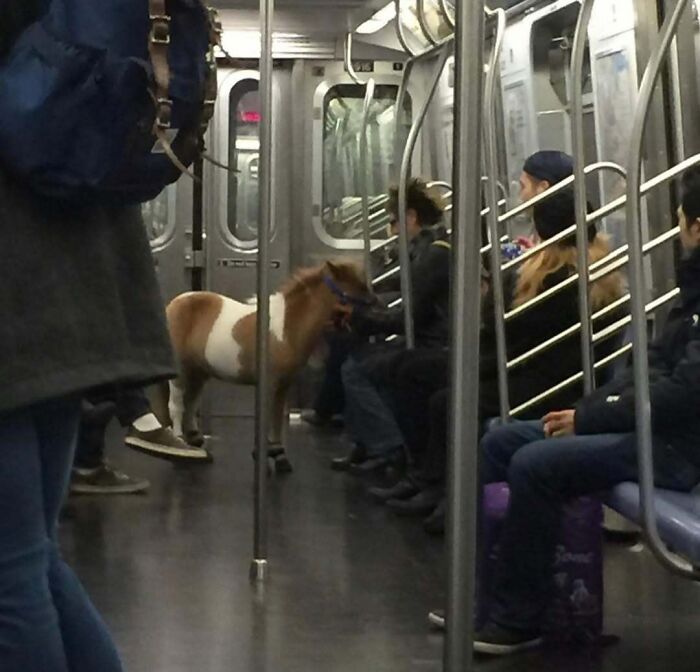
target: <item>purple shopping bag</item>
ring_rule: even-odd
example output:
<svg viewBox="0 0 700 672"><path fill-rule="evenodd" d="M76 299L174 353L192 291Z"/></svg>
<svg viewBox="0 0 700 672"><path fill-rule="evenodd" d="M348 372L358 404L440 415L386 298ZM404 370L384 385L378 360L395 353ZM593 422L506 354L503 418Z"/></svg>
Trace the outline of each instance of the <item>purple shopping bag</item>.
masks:
<svg viewBox="0 0 700 672"><path fill-rule="evenodd" d="M583 497L572 501L565 506L552 576L553 588L551 601L545 616L544 630L547 641L558 644L575 644L597 642L602 634L603 608L602 523L602 505L595 497ZM483 505L482 547L477 570L477 628L483 624L488 615L491 589L498 554L498 546L503 521L507 512L509 497L508 485L503 482L485 486Z"/></svg>

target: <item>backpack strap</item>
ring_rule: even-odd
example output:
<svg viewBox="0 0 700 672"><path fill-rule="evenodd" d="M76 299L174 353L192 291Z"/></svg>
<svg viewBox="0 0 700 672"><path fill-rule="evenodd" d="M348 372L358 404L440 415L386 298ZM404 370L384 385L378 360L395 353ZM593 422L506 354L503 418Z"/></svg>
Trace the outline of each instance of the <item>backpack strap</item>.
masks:
<svg viewBox="0 0 700 672"><path fill-rule="evenodd" d="M151 29L149 37L149 53L155 81L156 126L162 129L170 127L172 105L172 101L169 97L170 77L170 70L168 60L168 50L171 38L170 31L171 17L167 14L166 0L149 0L149 16L151 23Z"/></svg>

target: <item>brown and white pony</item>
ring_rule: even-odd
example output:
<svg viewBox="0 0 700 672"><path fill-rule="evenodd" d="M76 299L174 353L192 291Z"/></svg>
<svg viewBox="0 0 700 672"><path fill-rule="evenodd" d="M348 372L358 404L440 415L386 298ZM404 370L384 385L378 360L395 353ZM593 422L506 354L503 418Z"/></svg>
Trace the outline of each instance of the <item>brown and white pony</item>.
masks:
<svg viewBox="0 0 700 672"><path fill-rule="evenodd" d="M176 297L168 306L166 312L172 342L179 368L179 377L170 383L168 410L175 434L201 446L203 439L198 427L197 411L204 385L211 378L247 385L256 385L256 342L257 308L254 302L242 303L221 295L209 292L191 292ZM290 471L291 467L280 444L287 393L294 375L307 361L320 342L325 331L347 304L368 302L369 293L362 273L354 263L341 262L327 262L320 266L299 271L275 294L270 297L270 326L269 339L271 390L271 410L270 457L274 459L277 471Z"/></svg>

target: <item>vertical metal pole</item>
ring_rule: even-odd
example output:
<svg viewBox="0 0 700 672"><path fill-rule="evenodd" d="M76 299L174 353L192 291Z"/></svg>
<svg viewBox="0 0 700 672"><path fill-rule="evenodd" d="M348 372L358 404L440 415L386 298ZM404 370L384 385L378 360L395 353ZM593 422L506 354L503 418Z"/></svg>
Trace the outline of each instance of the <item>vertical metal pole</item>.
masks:
<svg viewBox="0 0 700 672"><path fill-rule="evenodd" d="M370 216L369 196L370 186L368 140L367 136L368 132L369 117L375 89L375 80L371 77L366 85L361 126L360 147L361 196L363 225L364 259L365 276L369 287L371 284L372 276L371 249Z"/></svg>
<svg viewBox="0 0 700 672"><path fill-rule="evenodd" d="M580 333L584 394L590 394L595 387L594 358L592 342L592 325L590 317L589 270L587 211L587 194L585 172L584 132L583 123L583 93L582 88L583 66L589 24L595 0L582 0L577 23L572 50L571 77L571 112L572 146L575 179L574 184L575 206L577 228L576 233L578 277L578 299L581 328Z"/></svg>
<svg viewBox="0 0 700 672"><path fill-rule="evenodd" d="M654 503L654 479L647 334L643 248L641 225L641 195L642 151L645 128L656 84L660 74L662 65L688 1L678 0L673 12L667 16L661 29L658 42L652 53L641 83L631 139L628 167L626 218L630 265L629 269L633 342L633 364L635 391L635 417L641 505L644 528L650 548L661 564L675 574L695 580L700 579L700 570L694 570L670 554L659 535L656 521Z"/></svg>
<svg viewBox="0 0 700 672"><path fill-rule="evenodd" d="M425 100L418 114L412 124L402 157L398 188L398 211L397 215L399 226L399 258L404 317L404 330L407 348L412 350L415 346L415 335L413 317L413 289L411 279L410 256L407 226L407 192L408 176L411 158L419 134L434 96L447 60L450 53L450 45L446 45L440 51L432 83Z"/></svg>
<svg viewBox="0 0 700 672"><path fill-rule="evenodd" d="M395 109L395 117L394 122L395 126L394 133L394 179L398 182L403 154L404 141L403 138L403 109L407 94L409 80L413 69L414 61L410 58L405 64L400 85L397 94Z"/></svg>
<svg viewBox="0 0 700 672"><path fill-rule="evenodd" d="M270 405L269 333L270 317L270 235L273 204L272 181L272 111L273 35L274 0L260 0L260 21L261 43L260 68L260 96L261 112L259 174L260 179L259 200L260 221L259 226L257 279L257 359L256 364L257 382L255 399L256 407L255 441L256 445L256 470L254 488L254 547L250 578L257 581L265 581L268 569L266 484Z"/></svg>
<svg viewBox="0 0 700 672"><path fill-rule="evenodd" d="M486 170L488 177L486 185L487 205L489 209L488 224L492 244L490 252L491 262L491 273L497 354L500 421L505 422L509 419L510 410L508 386L507 353L505 314L506 307L504 300L501 258L498 203L499 198L498 163L496 116L496 87L498 79L500 56L506 25L506 17L505 10L499 9L490 14L496 16L497 23L486 82L486 98L484 128L486 151Z"/></svg>
<svg viewBox="0 0 700 672"><path fill-rule="evenodd" d="M468 672L473 670L473 614L476 547L478 480L477 469L478 406L479 392L480 270L481 139L484 25L484 9L481 2L457 2L455 62L453 205L455 226L453 227L451 368L452 376L450 454L447 527L448 561L447 631L445 647L445 672Z"/></svg>

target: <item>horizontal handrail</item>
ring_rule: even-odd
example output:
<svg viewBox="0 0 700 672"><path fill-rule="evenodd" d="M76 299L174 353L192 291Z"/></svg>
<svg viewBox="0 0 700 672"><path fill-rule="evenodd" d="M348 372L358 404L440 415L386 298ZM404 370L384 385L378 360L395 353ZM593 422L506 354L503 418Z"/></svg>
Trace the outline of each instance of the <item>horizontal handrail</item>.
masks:
<svg viewBox="0 0 700 672"><path fill-rule="evenodd" d="M528 201L499 216L499 224L504 223L517 216L529 210L536 205L547 200L557 193L565 189L574 183L575 177L571 175ZM508 262L502 266L503 271L521 263L545 249L576 233L576 225L574 224L552 237L542 242L515 259ZM617 173L621 176L626 177L625 169L612 162L598 162L586 166L584 170L586 175L604 170L610 170ZM587 223L592 223L590 214Z"/></svg>
<svg viewBox="0 0 700 672"><path fill-rule="evenodd" d="M563 281L539 294L529 301L506 313L505 317L506 321L510 320L560 292L578 281L578 273L574 273ZM591 274L589 280L594 282L615 271L629 262L629 257L625 256L611 263L611 258L620 256L617 250L590 265ZM662 244L678 236L679 228L676 227L646 243L643 248L645 254L650 252Z"/></svg>
<svg viewBox="0 0 700 672"><path fill-rule="evenodd" d="M581 371L539 394L512 410L511 415L515 415L522 412L574 384L584 379ZM675 288L646 305L647 315L679 296L679 290ZM631 350L631 344L626 344L614 352L598 361L593 367L597 370L603 368L613 361ZM614 332L608 334L609 327L593 336L593 342L597 343L610 337ZM632 319L628 316L624 325L622 319L610 327L617 326L616 331L621 331Z"/></svg>

